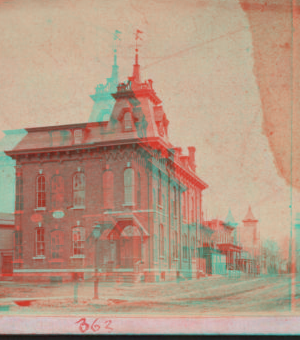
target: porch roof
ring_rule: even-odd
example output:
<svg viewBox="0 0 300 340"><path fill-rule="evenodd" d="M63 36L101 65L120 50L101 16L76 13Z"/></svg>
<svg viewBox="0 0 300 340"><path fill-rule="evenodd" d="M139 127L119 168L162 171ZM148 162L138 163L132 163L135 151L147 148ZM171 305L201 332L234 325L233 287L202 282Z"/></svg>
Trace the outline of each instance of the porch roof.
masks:
<svg viewBox="0 0 300 340"><path fill-rule="evenodd" d="M113 217L115 221L115 225L110 231L108 235L108 238L113 231L113 230L118 232L119 236L121 234L124 229L128 226L136 226L139 230L139 231L143 233L143 237L147 237L150 235L149 234L142 224L134 214L135 213L127 213L129 214L125 214L114 216Z"/></svg>
<svg viewBox="0 0 300 340"><path fill-rule="evenodd" d="M222 251L239 252L241 252L242 248L243 247L240 247L232 243L221 243L223 244L218 244L219 249Z"/></svg>

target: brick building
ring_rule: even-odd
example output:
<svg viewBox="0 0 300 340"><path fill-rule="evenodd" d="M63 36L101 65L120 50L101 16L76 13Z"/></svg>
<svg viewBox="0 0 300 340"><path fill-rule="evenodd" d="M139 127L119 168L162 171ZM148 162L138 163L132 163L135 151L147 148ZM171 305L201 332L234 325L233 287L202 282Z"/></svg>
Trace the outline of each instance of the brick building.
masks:
<svg viewBox="0 0 300 340"><path fill-rule="evenodd" d="M231 271L237 270L237 262L240 258L242 248L237 244L235 232L236 232L237 223L235 221L230 210L229 211L225 221L217 219L213 219L209 221L204 221L204 225L211 230L210 243L205 245L203 249L203 255L206 259L207 267L207 272L213 274L230 274Z"/></svg>
<svg viewBox="0 0 300 340"><path fill-rule="evenodd" d="M175 279L178 275L195 276L197 271L196 248L201 242L202 191L208 187L196 174L195 148L190 146L188 155L183 155L181 148L172 145L168 137L168 120L160 99L154 91L152 80L141 81L137 53L132 75L126 82L118 84L116 92L112 94L115 103L108 120L104 119L105 111L97 106L90 120L97 118L102 121L60 126L51 126L26 129L26 134L19 143L5 153L16 161L16 190L14 258L14 274L19 277L44 278L56 277L67 279L75 272L80 272L83 277L90 277L97 267L100 273L107 272L113 273L111 277L124 278L129 276L133 281ZM98 87L97 99L103 90L107 95L107 89Z"/></svg>

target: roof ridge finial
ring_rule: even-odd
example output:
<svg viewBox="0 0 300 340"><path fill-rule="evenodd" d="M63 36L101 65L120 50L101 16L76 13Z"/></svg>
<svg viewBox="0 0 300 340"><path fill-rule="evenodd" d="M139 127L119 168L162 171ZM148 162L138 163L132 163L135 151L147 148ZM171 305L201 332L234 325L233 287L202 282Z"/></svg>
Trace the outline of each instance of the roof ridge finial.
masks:
<svg viewBox="0 0 300 340"><path fill-rule="evenodd" d="M118 36L123 32L118 31L120 30L115 30L114 37L114 45L113 49L114 55L114 65L116 65L116 58L117 56L116 57L117 49L117 40L121 41L120 37Z"/></svg>
<svg viewBox="0 0 300 340"><path fill-rule="evenodd" d="M139 35L140 34L144 33L143 32L137 29L135 35L136 44L135 53L136 51L135 58L135 62L133 70L133 77L137 83L140 83L140 66L138 62L138 40L142 40Z"/></svg>

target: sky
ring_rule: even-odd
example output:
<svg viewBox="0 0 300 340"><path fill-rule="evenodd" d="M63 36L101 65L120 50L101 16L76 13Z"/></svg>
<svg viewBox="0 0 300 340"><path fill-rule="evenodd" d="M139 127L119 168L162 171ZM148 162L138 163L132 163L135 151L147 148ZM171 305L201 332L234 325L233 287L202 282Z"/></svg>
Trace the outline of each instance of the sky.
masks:
<svg viewBox="0 0 300 340"><path fill-rule="evenodd" d="M110 77L113 60L113 34L117 28L121 33L121 40L118 44L118 60L120 81L124 81L131 74L134 60L134 34L137 28L143 32L139 48L142 79L152 79L155 91L162 100L164 109L170 122L169 129L170 141L177 146L196 146L197 175L210 186L204 193L204 217L225 219L229 208L237 222L241 224L250 204L254 215L259 221L259 229L262 238L270 237L279 242L288 237L292 220L298 208L299 194L279 172L272 147L264 130L264 101L257 71L256 45L257 39L253 32L253 19L238 0L160 0L139 1L135 0L23 0L19 1L0 1L0 121L2 130L17 129L29 127L87 122L94 103L90 97L98 83L103 83ZM293 208L291 220L291 201Z"/></svg>

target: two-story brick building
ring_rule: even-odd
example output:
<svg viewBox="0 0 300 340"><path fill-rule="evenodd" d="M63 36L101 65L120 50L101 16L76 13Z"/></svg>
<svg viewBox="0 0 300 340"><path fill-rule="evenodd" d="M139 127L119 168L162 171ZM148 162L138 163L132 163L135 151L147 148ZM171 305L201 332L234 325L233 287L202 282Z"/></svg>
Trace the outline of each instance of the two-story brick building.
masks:
<svg viewBox="0 0 300 340"><path fill-rule="evenodd" d="M42 278L58 277L69 278L73 272L80 272L85 277L91 276L97 266L101 273L110 270L116 277L131 276L133 280L161 280L174 278L179 274L189 276L196 275L196 247L201 238L202 191L208 187L195 173L195 148L190 146L188 155L183 155L181 149L172 145L168 137L168 120L160 99L154 91L152 80L141 81L137 53L132 76L124 83L119 84L113 96L115 103L108 121L33 128L26 129L27 133L17 145L5 153L16 161L16 196L14 256L14 274L19 277ZM95 238L96 230L101 230L100 239ZM96 94L100 96L101 88Z"/></svg>

